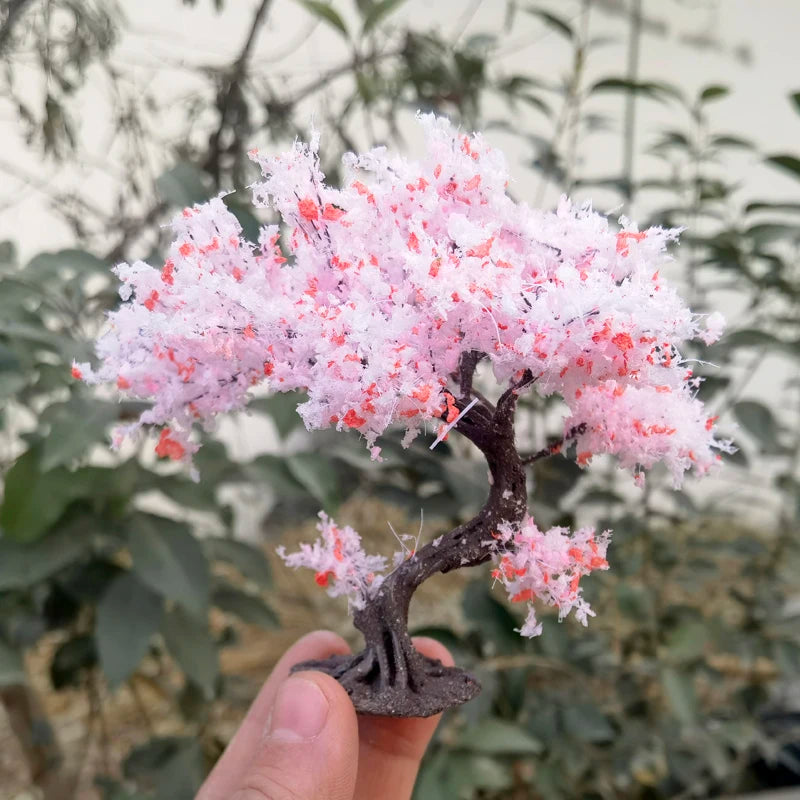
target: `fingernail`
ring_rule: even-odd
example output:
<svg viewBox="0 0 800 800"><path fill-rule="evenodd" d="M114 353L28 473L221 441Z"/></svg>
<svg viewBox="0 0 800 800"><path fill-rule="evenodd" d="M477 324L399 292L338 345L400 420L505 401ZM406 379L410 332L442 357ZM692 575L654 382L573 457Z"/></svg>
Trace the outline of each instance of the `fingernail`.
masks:
<svg viewBox="0 0 800 800"><path fill-rule="evenodd" d="M286 680L278 692L270 721L268 736L273 739L296 742L311 739L320 733L326 722L329 706L326 696L314 682L298 677L293 677Z"/></svg>

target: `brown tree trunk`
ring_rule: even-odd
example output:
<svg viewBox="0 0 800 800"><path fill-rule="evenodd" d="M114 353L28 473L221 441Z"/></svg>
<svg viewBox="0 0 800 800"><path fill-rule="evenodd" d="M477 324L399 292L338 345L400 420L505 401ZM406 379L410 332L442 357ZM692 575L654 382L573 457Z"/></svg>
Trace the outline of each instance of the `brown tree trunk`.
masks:
<svg viewBox="0 0 800 800"><path fill-rule="evenodd" d="M523 464L514 442L514 412L519 389L531 382L530 375L509 390L501 397L496 410L485 405L474 406L455 427L484 453L492 477L488 501L475 517L420 549L387 576L376 593L365 606L354 613L354 625L364 634L366 648L355 656L335 656L329 659L298 664L294 669L319 669L335 677L349 693L358 712L394 716L428 716L471 699L481 690L477 681L461 669L447 667L423 656L414 649L407 628L409 605L414 591L431 576L467 566L476 566L490 560L498 543L492 535L504 523L514 526L524 518L527 510L526 478ZM458 401L459 409L465 408L468 399L465 387L471 388L471 371L467 380L462 380L462 398Z"/></svg>

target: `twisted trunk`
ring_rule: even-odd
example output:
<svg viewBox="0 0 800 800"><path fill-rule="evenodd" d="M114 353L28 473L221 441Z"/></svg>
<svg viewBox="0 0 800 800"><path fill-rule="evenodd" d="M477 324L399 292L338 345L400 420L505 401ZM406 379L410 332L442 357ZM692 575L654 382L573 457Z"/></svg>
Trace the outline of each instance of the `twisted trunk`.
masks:
<svg viewBox="0 0 800 800"><path fill-rule="evenodd" d="M407 628L409 604L414 591L431 576L463 567L480 565L491 558L496 541L492 535L502 523L518 524L527 511L526 481L523 463L514 444L514 412L518 391L531 380L527 375L521 383L507 391L500 399L496 409L479 404L460 420L456 429L476 445L486 457L491 476L491 486L487 502L475 517L420 549L387 576L376 595L354 614L354 624L365 637L365 650L353 656L335 656L323 661L303 662L292 669L319 669L336 678L348 692L358 712L394 716L428 716L471 699L480 691L480 685L465 671L422 656L413 646ZM461 410L467 401L462 381L462 398L457 402Z"/></svg>

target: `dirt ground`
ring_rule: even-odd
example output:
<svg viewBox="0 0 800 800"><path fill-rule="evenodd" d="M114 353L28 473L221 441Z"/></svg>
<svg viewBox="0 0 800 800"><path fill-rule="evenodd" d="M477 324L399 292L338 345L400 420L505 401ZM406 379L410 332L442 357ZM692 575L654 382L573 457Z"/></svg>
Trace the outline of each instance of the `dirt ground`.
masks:
<svg viewBox="0 0 800 800"><path fill-rule="evenodd" d="M309 571L291 572L274 555L275 541L263 547L273 565L275 588L264 597L279 614L282 628L268 632L212 610L212 626L219 631L232 624L238 635L238 642L220 651L222 675L237 677L224 699L212 702L202 731L196 724L186 724L177 711L173 698L181 683L180 673L167 662L166 669L146 658L132 682L111 693L104 685L98 686L98 712L93 710L86 690L71 689L55 692L50 686L48 670L52 654L65 637L59 633L47 635L27 655L26 662L30 683L41 701L64 756L64 772L79 775L74 800L97 800L99 795L92 781L96 773L120 775L120 764L130 749L154 736L186 735L201 736L206 751L230 740L253 697L284 650L302 634L321 627L334 630L358 647L358 636L351 625L344 598L332 600L316 586ZM409 521L399 509L370 501L349 502L337 515L337 521L351 525L363 535L367 551L390 553L397 547L386 521L398 531L416 534L420 523ZM411 611L410 626L443 625L458 628L462 623L458 602L461 587L473 576L458 571L429 581L417 592ZM23 753L0 706L0 800L40 800L41 792L31 784ZM313 522L283 534L281 540L290 550L293 543L313 539ZM423 535L425 542L440 532L427 523Z"/></svg>

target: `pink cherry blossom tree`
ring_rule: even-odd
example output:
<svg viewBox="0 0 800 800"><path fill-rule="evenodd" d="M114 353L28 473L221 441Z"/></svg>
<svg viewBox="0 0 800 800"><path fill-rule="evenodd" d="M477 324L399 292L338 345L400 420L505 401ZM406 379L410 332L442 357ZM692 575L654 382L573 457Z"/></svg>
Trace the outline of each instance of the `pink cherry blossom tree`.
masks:
<svg viewBox="0 0 800 800"><path fill-rule="evenodd" d="M445 120L423 116L427 146L421 161L406 160L381 148L343 158L349 177L341 190L325 183L317 155L317 137L275 158L252 152L265 177L254 188L255 204L277 210L286 228L264 227L257 244L248 242L220 198L186 210L172 222L176 240L160 270L140 262L117 266L123 304L110 316L108 332L98 341L99 368L75 363L73 374L90 382L114 382L124 394L153 401L135 424L116 433L117 442L146 425L161 426L156 453L189 464L195 450L194 425L209 425L218 414L246 406L252 386L264 383L271 390L308 392L298 411L309 429L358 430L375 460L380 458L379 436L391 425L403 425L406 444L422 432L437 442L455 430L479 448L489 467L489 498L476 517L414 551L404 548L392 561L365 554L357 533L321 515L319 540L283 557L290 567L310 567L331 595L346 595L366 645L362 653L301 665L326 671L341 681L361 713L425 716L472 698L480 687L467 673L427 659L414 649L407 631L408 608L414 589L434 574L494 560L493 578L529 610L521 634L538 635L535 603L553 606L585 623L592 611L581 595L580 578L595 569L605 569L609 532L538 528L527 511L526 464L573 444L579 465L586 466L596 454L612 453L640 485L648 468L664 462L678 486L686 470L707 474L731 443L715 438L715 425L695 395L698 384L678 348L695 336L712 343L724 325L718 313L702 319L692 313L659 274L678 231L653 228L640 232L624 218L617 232L604 216L563 199L555 213L538 211L510 198L504 157L479 135L462 135ZM528 456L518 451L514 426L517 397L528 390L562 397L565 410L562 444ZM494 403L472 386L479 364L487 365L499 386Z"/></svg>

